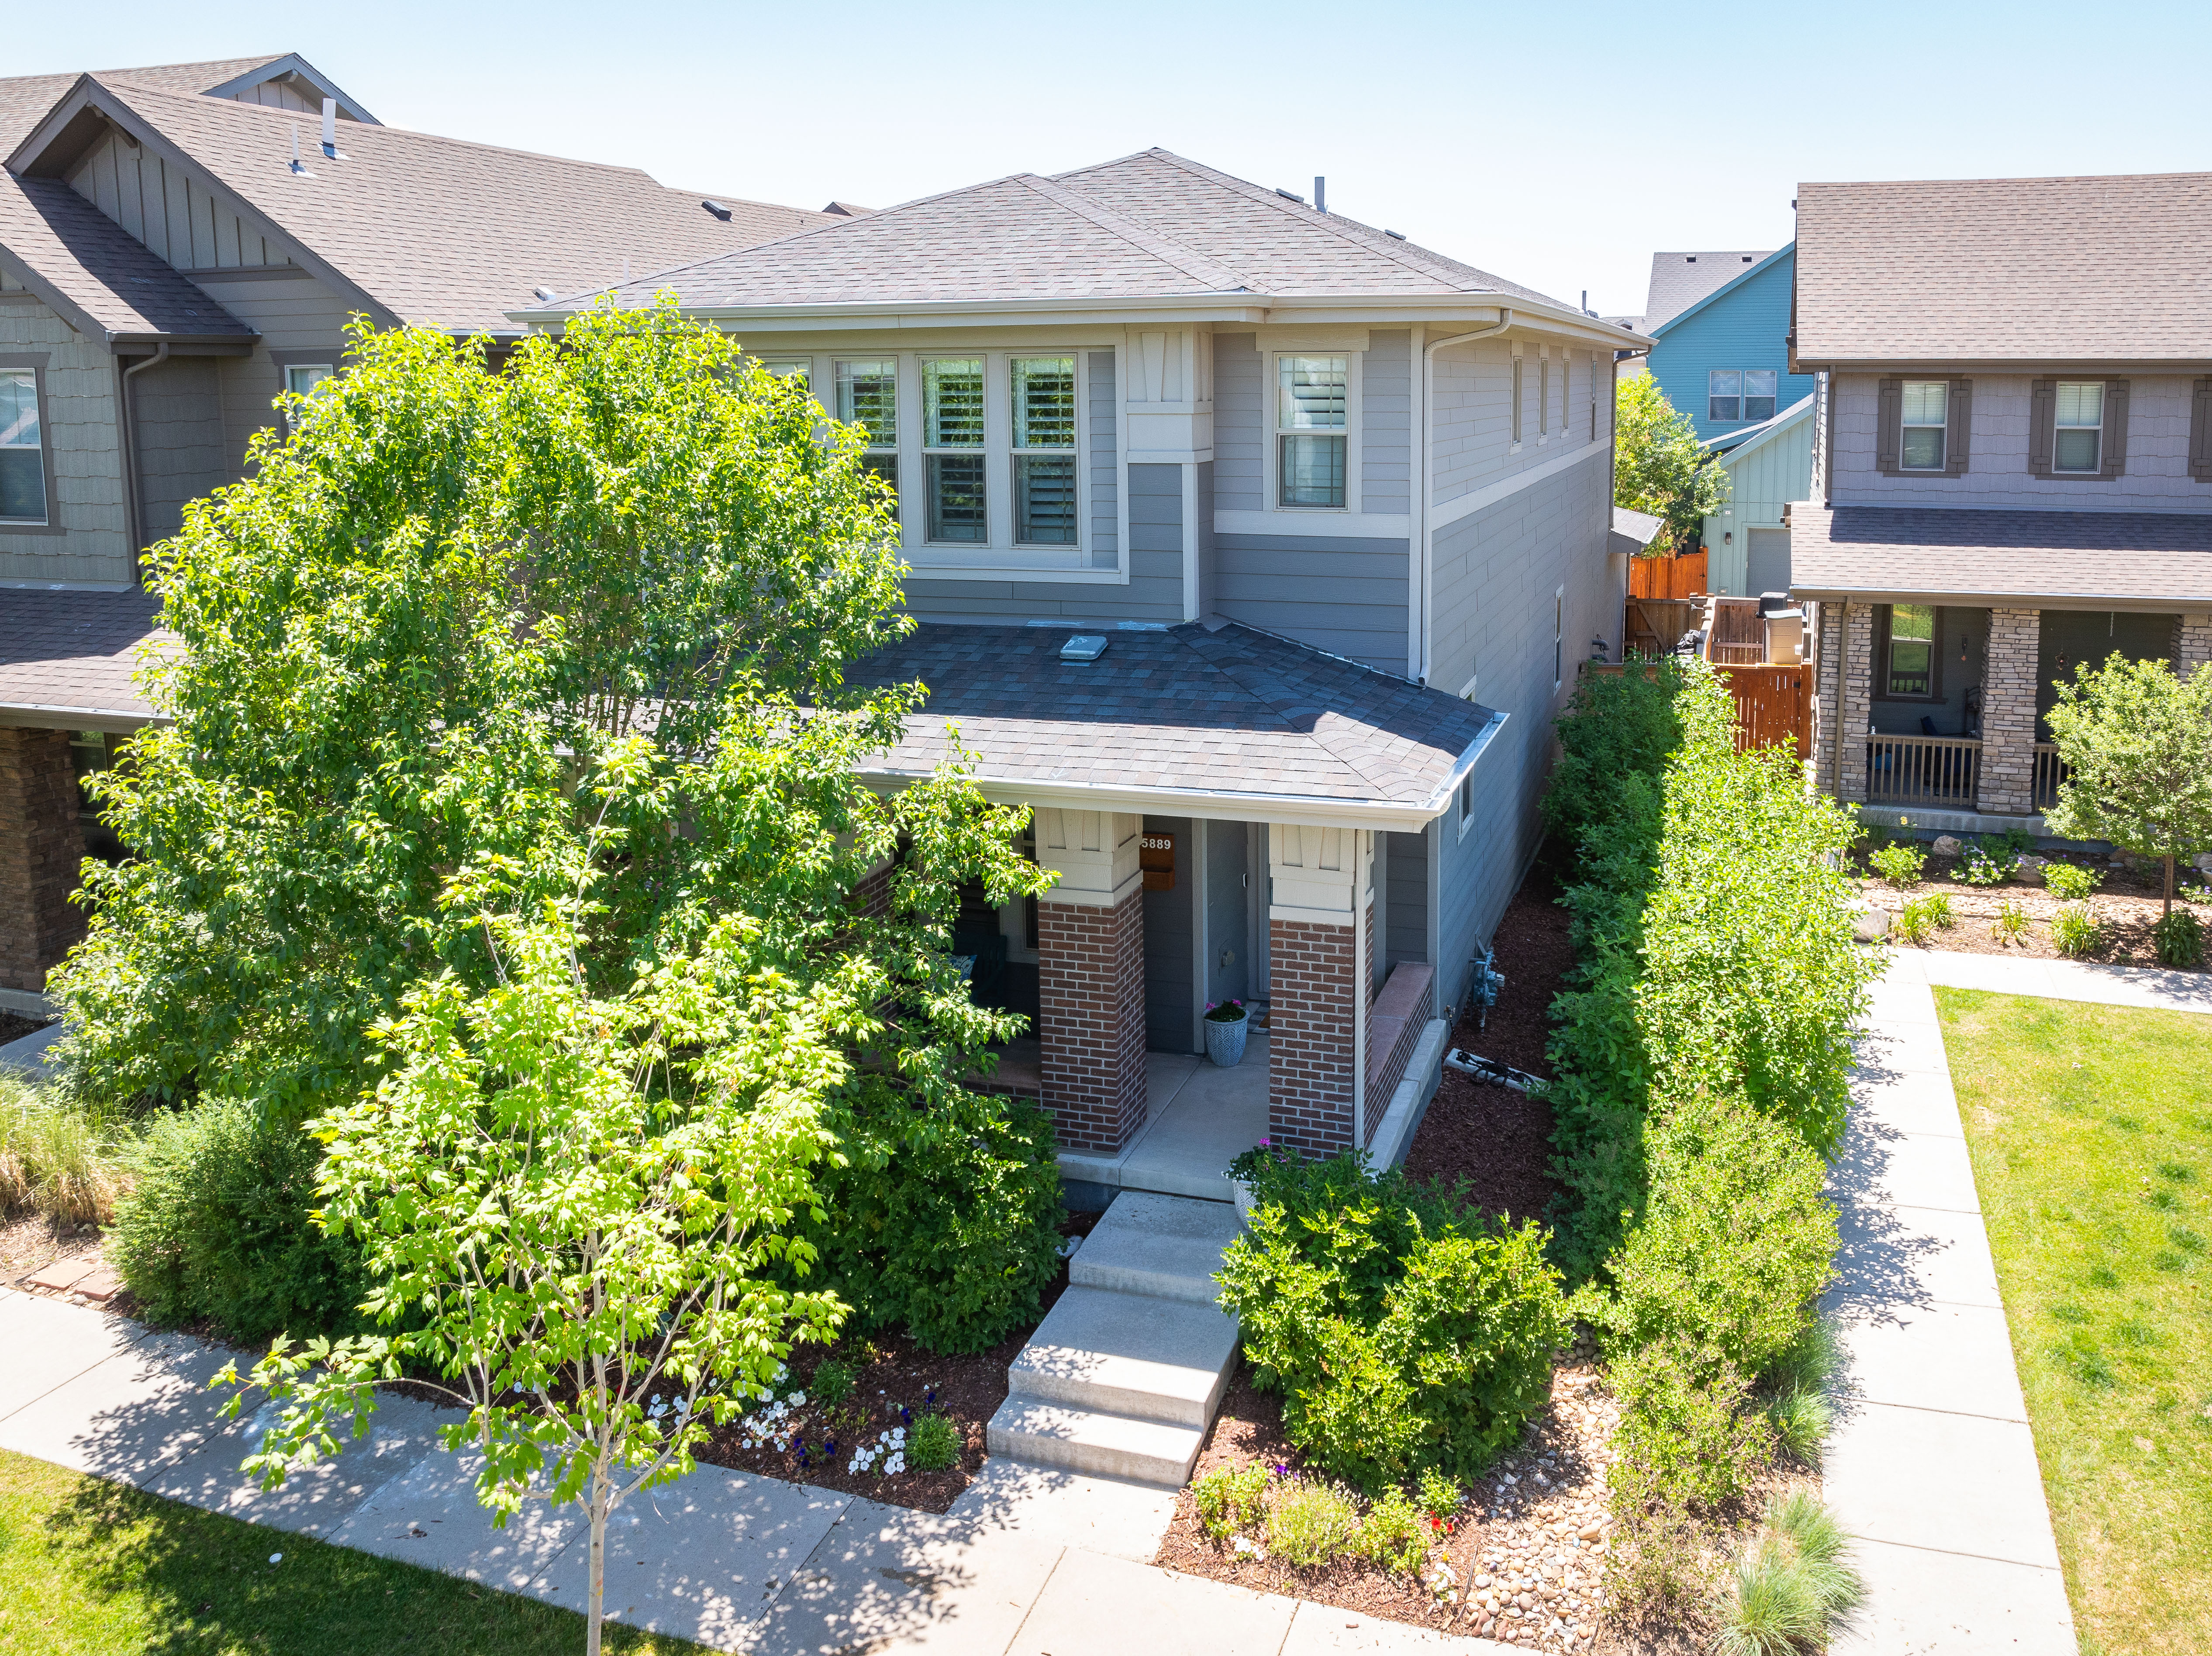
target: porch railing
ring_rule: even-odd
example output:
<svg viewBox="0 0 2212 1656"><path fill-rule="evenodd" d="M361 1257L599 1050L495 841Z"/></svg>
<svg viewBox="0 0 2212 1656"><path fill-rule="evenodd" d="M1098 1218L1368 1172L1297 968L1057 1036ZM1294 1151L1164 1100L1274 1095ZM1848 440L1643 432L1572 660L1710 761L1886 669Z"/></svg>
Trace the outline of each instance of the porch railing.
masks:
<svg viewBox="0 0 2212 1656"><path fill-rule="evenodd" d="M1978 796L1982 743L1978 738L1908 735L1872 735L1868 737L1868 800L1883 804L1941 804L1972 810Z"/></svg>
<svg viewBox="0 0 2212 1656"><path fill-rule="evenodd" d="M2057 805L2059 787L2070 775L2070 769L2062 765L2055 743L2039 743L2034 745L2032 785L2032 803L2039 812Z"/></svg>

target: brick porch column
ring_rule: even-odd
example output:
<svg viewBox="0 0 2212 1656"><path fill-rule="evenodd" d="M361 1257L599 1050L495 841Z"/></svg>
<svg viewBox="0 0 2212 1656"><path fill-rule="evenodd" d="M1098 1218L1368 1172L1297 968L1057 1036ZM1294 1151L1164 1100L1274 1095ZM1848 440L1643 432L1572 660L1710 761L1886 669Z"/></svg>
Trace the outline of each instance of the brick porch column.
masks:
<svg viewBox="0 0 2212 1656"><path fill-rule="evenodd" d="M80 797L70 758L70 735L66 731L0 727L0 988L43 992L47 972L84 933L83 913L66 901L77 886L84 846L79 816Z"/></svg>
<svg viewBox="0 0 2212 1656"><path fill-rule="evenodd" d="M2037 723L2039 610L2028 609L1993 609L1990 613L1987 665L1984 677L1978 810L1991 815L2023 816L2033 814L2033 773Z"/></svg>
<svg viewBox="0 0 2212 1656"><path fill-rule="evenodd" d="M2212 661L2212 612L2192 612L2181 615L2177 620L2173 652L2174 664L2179 673L2185 676L2191 674L2200 666Z"/></svg>
<svg viewBox="0 0 2212 1656"><path fill-rule="evenodd" d="M1365 1084L1368 1008L1372 997L1373 835L1369 831L1277 824L1270 825L1269 1136L1310 1155L1328 1155L1367 1140Z"/></svg>
<svg viewBox="0 0 2212 1656"><path fill-rule="evenodd" d="M1036 858L1040 865L1060 877L1037 907L1042 1094L1063 1147L1115 1155L1133 1137L1148 1116L1142 889L1138 852L1142 819L1139 816L1039 808L1036 813Z"/></svg>

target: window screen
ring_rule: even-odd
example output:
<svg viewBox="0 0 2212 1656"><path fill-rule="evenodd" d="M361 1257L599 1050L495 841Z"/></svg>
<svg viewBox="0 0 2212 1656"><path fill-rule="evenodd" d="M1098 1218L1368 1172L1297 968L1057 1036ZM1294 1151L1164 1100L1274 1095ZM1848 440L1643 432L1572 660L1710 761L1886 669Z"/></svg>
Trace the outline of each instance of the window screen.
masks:
<svg viewBox="0 0 2212 1656"><path fill-rule="evenodd" d="M29 370L0 371L0 519L40 524L46 522L48 505L35 372Z"/></svg>

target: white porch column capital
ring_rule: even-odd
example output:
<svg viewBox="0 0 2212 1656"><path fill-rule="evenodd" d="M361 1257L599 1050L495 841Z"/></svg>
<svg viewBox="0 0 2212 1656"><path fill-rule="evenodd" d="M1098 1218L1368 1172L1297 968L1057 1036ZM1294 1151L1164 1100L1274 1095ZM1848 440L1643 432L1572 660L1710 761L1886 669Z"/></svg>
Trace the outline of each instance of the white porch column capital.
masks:
<svg viewBox="0 0 2212 1656"><path fill-rule="evenodd" d="M1372 890L1374 834L1369 830L1276 823L1269 829L1270 919L1354 926L1365 909Z"/></svg>
<svg viewBox="0 0 2212 1656"><path fill-rule="evenodd" d="M1143 819L1136 815L1041 807L1036 810L1036 854L1039 866L1060 877L1039 901L1094 907L1112 907L1141 884L1138 848Z"/></svg>

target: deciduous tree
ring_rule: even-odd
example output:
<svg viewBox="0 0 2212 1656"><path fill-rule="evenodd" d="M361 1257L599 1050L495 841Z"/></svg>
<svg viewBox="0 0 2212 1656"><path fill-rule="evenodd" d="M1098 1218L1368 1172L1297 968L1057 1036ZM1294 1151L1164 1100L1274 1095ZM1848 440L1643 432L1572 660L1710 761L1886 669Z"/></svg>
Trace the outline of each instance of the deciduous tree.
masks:
<svg viewBox="0 0 2212 1656"><path fill-rule="evenodd" d="M2081 663L2072 681L2057 681L2056 702L2048 717L2065 777L2046 822L2051 832L2073 838L2102 839L2136 854L2163 858L2165 916L2172 916L2176 859L2212 847L2212 664L2202 664L2185 677L2161 661L2132 661L2116 652L2100 668Z"/></svg>
<svg viewBox="0 0 2212 1656"><path fill-rule="evenodd" d="M1618 379L1616 386L1615 505L1663 519L1666 545L1678 551L1695 549L1702 534L1704 519L1725 507L1730 496L1729 476L1715 455L1698 442L1689 418L1674 409L1649 373Z"/></svg>

